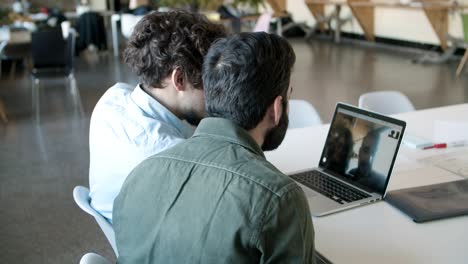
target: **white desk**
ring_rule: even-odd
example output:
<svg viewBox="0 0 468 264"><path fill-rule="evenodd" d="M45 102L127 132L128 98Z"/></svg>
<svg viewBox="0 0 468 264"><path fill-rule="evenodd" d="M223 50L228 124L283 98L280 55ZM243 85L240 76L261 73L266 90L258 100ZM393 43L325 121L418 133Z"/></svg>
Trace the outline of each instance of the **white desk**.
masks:
<svg viewBox="0 0 468 264"><path fill-rule="evenodd" d="M314 228L316 234L315 241L317 250L334 263L468 263L468 216L417 224L404 214L384 201L323 217L313 217ZM272 152L266 152L267 159L277 166L280 170L286 173L313 167L317 165L319 160L328 129L328 125L316 127L289 130L282 145L278 149ZM409 149L402 144L389 185L389 190L461 179L461 177L434 167L420 167L411 171L403 168L410 163L417 164L416 158L453 151L456 149L420 150ZM396 117L407 121L406 133L432 139L434 120L461 121L468 122L468 104L451 106L431 109L396 115Z"/></svg>

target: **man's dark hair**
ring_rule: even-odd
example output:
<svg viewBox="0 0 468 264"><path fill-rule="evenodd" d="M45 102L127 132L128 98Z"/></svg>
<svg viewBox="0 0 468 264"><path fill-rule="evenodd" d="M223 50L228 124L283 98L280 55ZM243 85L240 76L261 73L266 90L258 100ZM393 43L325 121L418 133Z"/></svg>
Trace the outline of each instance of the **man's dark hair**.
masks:
<svg viewBox="0 0 468 264"><path fill-rule="evenodd" d="M224 27L210 22L202 15L179 10L167 12L152 12L143 17L135 26L124 53L125 62L135 71L143 85L159 88L163 87L162 81L177 67L185 74L186 79L196 88L202 88L201 69L202 71L203 58L213 41L226 35Z"/></svg>
<svg viewBox="0 0 468 264"><path fill-rule="evenodd" d="M384 126L380 126L382 127L373 128L364 136L362 144L366 141L367 143L370 139L371 141L371 145L365 147L372 147L370 153L370 155L375 155L376 152L379 144L382 131L385 131L386 127Z"/></svg>
<svg viewBox="0 0 468 264"><path fill-rule="evenodd" d="M207 115L213 117L222 117L233 121L248 131L257 126L263 118L268 108L277 96L283 96L283 107L287 105L287 96L292 68L295 62L295 54L289 43L279 36L262 32L255 33L242 33L220 40L213 44L205 58L203 69L203 78Z"/></svg>

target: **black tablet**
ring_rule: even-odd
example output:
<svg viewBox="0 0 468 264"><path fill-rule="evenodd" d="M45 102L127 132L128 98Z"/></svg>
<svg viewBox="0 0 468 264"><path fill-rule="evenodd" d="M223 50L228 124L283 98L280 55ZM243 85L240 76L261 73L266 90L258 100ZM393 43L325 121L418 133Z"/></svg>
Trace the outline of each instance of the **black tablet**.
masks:
<svg viewBox="0 0 468 264"><path fill-rule="evenodd" d="M384 199L386 201L406 214L413 219L413 221L418 223L440 219L464 215L468 215L468 179L461 180L436 184L397 190L388 192Z"/></svg>

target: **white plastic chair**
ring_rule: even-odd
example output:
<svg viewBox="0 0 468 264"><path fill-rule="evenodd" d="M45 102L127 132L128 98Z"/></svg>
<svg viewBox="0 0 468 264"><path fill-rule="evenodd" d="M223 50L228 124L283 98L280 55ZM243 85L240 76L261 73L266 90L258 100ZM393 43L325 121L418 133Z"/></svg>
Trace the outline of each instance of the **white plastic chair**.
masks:
<svg viewBox="0 0 468 264"><path fill-rule="evenodd" d="M269 32L270 24L270 22L272 18L272 14L270 13L263 13L258 19L253 30L253 32Z"/></svg>
<svg viewBox="0 0 468 264"><path fill-rule="evenodd" d="M128 39L131 35L136 24L144 17L143 15L139 16L131 14L122 14L121 17L121 31L123 36Z"/></svg>
<svg viewBox="0 0 468 264"><path fill-rule="evenodd" d="M79 264L111 264L111 262L105 258L98 254L94 253L87 253L81 258Z"/></svg>
<svg viewBox="0 0 468 264"><path fill-rule="evenodd" d="M406 95L400 92L396 91L379 91L377 92L373 92L362 94L359 98L359 107L365 109L383 114L388 115L406 112L414 111L415 109L413 105Z"/></svg>
<svg viewBox="0 0 468 264"><path fill-rule="evenodd" d="M111 245L113 250L117 257L118 255L117 249L115 241L115 234L112 225L100 214L93 208L91 207L90 202L89 191L86 187L80 186L76 186L73 191L73 196L76 203L82 210L89 214L93 216L105 235Z"/></svg>
<svg viewBox="0 0 468 264"><path fill-rule="evenodd" d="M318 113L314 107L309 103L303 100L289 100L289 124L288 128L300 128L318 125L322 124L322 121Z"/></svg>

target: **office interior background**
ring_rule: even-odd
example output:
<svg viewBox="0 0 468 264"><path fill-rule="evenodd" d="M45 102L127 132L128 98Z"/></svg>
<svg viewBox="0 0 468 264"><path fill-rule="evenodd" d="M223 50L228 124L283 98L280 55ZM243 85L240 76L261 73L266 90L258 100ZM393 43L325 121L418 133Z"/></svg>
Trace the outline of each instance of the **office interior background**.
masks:
<svg viewBox="0 0 468 264"><path fill-rule="evenodd" d="M93 218L78 208L73 199L73 188L78 185L88 186L89 148L88 144L89 122L94 106L105 91L118 81L136 85L139 78L123 63L122 54L126 39L121 30L125 27L122 21L114 21L129 5L128 1L39 1L19 1L23 8L18 16L9 16L18 1L5 0L0 3L0 57L1 61L0 100L0 263L77 263L85 252L97 252L112 261L116 259L112 249ZM458 7L444 10L442 26L434 23L422 7L372 6L371 15L368 8L363 14L355 13L348 5L316 4L315 8L324 15L322 24L317 23L318 16L313 14L307 0L279 1L279 6L286 10L294 22L301 25L292 27L300 33L279 32L277 20L282 20L273 6L276 1L264 1L259 8L249 8L257 13L273 13L267 30L284 35L292 44L297 58L291 82L294 90L291 98L304 100L313 105L324 123L329 123L337 101L357 105L361 94L378 91L393 90L405 94L417 110L468 102L468 66L456 73L468 43L468 18L463 24L464 2L458 2ZM77 12L77 6L88 11L94 11L103 18L104 46L88 45L73 56L73 81L65 75L40 77L37 83L31 76L34 66L31 33L50 16L52 10L59 11L76 30L80 16ZM258 17L242 20L241 31L253 30ZM41 51L48 58L56 56L55 50L46 48ZM202 5L198 10L218 19L214 13L217 9L205 10ZM231 20L221 19L229 30L233 30ZM340 20L335 19L338 8ZM30 17L42 12L42 16ZM402 5L410 2L401 0ZM363 25L370 27L363 31Z"/></svg>

